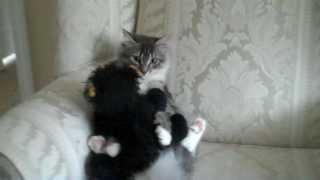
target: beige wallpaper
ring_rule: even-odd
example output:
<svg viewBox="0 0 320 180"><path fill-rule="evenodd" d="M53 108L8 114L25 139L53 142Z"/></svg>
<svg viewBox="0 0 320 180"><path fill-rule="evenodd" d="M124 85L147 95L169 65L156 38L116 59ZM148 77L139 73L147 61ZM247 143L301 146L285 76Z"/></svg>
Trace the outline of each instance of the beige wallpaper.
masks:
<svg viewBox="0 0 320 180"><path fill-rule="evenodd" d="M125 28L130 31L134 28L136 5L136 0L123 0L119 1L101 0L92 1L80 0L75 3L71 0L28 0L26 3L27 20L30 45L35 88L38 90L46 85L58 76L76 70L91 61L98 58L103 55L110 54L113 52L113 48L121 38L121 28Z"/></svg>
<svg viewBox="0 0 320 180"><path fill-rule="evenodd" d="M55 55L56 44L57 38L56 29L56 1L48 0L26 0L26 6L27 20L29 40L30 44L32 65L35 87L37 90L49 83L49 82L55 78L55 61L54 63Z"/></svg>
<svg viewBox="0 0 320 180"><path fill-rule="evenodd" d="M140 6L142 10L139 17L138 32L158 35L177 30L177 56L174 80L176 81L174 91L178 103L189 117L200 116L208 120L208 127L204 136L207 141L218 142L280 146L309 147L320 147L320 104L319 85L320 61L319 44L320 5L318 0L306 0L302 1L294 0L248 0L244 1L240 0L142 0Z"/></svg>

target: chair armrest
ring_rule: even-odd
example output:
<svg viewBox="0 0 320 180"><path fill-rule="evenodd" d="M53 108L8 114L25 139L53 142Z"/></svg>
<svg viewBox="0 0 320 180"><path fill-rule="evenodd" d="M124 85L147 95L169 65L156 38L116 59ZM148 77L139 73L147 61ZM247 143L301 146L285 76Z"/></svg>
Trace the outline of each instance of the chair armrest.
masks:
<svg viewBox="0 0 320 180"><path fill-rule="evenodd" d="M88 149L86 143L87 138L90 133L89 120L90 108L82 96L83 83L87 77L92 68L85 68L77 71L67 76L60 78L52 83L29 100L13 109L0 118L0 152L4 154L17 168L24 179L29 180L42 179L77 180L84 179L84 164Z"/></svg>
<svg viewBox="0 0 320 180"><path fill-rule="evenodd" d="M21 180L23 179L20 173L8 158L7 158L2 154L0 152L0 179L8 179Z"/></svg>

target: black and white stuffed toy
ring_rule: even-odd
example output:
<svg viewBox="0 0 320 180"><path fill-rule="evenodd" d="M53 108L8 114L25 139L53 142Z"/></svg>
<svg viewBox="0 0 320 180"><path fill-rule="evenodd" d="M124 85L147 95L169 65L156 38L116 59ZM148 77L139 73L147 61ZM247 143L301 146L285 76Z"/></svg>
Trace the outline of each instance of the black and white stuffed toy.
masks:
<svg viewBox="0 0 320 180"><path fill-rule="evenodd" d="M168 102L168 95L165 90L164 82L167 69L167 63L164 57L162 48L164 48L165 44L162 39L136 35L138 36L130 36L130 40L124 43L123 50L118 60L104 66L96 69L88 79L84 94L86 98L93 106L93 112L92 125L93 133L88 142L91 152L87 160L86 168L89 179L94 180L106 179L111 180L125 180L132 179L135 174L143 171L152 165L154 161L158 158L161 152L180 143L186 136L188 132L187 122L181 114L177 113L172 113L167 119L171 125L171 133L158 122L159 113L166 111Z"/></svg>

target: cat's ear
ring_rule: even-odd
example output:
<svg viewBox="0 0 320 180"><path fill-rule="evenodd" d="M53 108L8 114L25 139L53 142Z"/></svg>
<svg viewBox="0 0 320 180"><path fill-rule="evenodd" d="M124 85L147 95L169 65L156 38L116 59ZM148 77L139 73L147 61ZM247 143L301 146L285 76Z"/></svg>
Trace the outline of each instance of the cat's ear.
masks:
<svg viewBox="0 0 320 180"><path fill-rule="evenodd" d="M175 43L173 36L169 35L165 35L158 39L156 43L158 47L160 47L162 49L170 50L174 50L175 46L174 43L175 45L174 41Z"/></svg>
<svg viewBox="0 0 320 180"><path fill-rule="evenodd" d="M124 29L122 29L123 38L124 42L130 42L134 43L135 42L133 34L128 31Z"/></svg>
<svg viewBox="0 0 320 180"><path fill-rule="evenodd" d="M136 42L134 39L134 35L126 30L124 29L122 29L123 38L122 41L121 46L124 48L129 47L135 44Z"/></svg>

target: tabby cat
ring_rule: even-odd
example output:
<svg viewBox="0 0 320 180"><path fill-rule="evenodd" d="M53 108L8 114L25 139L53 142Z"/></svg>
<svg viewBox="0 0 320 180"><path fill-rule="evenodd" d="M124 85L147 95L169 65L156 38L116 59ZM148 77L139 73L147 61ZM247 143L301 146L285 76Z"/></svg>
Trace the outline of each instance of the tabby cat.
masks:
<svg viewBox="0 0 320 180"><path fill-rule="evenodd" d="M167 38L157 38L134 34L131 34L125 31L124 34L127 39L122 45L122 50L117 60L101 68L98 68L89 78L85 94L87 98L94 106L95 111L93 125L94 135L89 138L88 144L92 152L88 159L88 174L91 179L129 179L133 178L135 174L139 173L154 165L153 169L161 162L161 158L155 163L160 155L164 157L173 152L177 158L182 164L177 167L182 173L190 170L189 165L196 147L204 130L205 125L205 121L199 119L191 127L188 133L187 124L185 118L180 114L176 112L176 108L170 95L165 86L168 72L170 65L170 59L167 55L170 49L170 45ZM94 89L94 96L90 96L90 90Z"/></svg>

